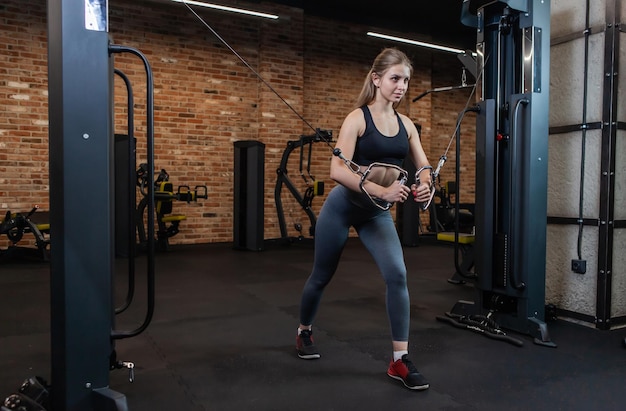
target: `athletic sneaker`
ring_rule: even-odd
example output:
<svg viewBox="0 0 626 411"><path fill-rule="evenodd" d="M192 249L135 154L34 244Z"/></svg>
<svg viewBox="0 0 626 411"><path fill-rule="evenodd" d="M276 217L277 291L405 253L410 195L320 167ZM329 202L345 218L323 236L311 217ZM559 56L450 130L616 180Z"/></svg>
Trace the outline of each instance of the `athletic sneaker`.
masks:
<svg viewBox="0 0 626 411"><path fill-rule="evenodd" d="M319 359L320 355L315 346L313 342L312 334L312 330L302 330L296 338L296 347L299 358L310 360L311 359Z"/></svg>
<svg viewBox="0 0 626 411"><path fill-rule="evenodd" d="M406 387L413 390L424 390L429 388L429 384L423 375L419 373L413 364L408 358L407 354L404 354L401 359L390 363L387 373L388 376L392 378L403 382Z"/></svg>

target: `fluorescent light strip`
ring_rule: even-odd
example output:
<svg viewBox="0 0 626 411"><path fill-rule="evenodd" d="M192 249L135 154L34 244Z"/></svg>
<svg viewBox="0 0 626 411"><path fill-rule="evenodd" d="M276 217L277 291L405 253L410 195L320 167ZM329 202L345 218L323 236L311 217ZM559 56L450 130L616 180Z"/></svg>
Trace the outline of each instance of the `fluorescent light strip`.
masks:
<svg viewBox="0 0 626 411"><path fill-rule="evenodd" d="M417 41L383 34L372 32L368 32L367 35L370 36L384 39L389 40L401 42L423 47L431 48L443 51L459 54L465 53L465 51L463 50L453 48L434 44Z"/></svg>
<svg viewBox="0 0 626 411"><path fill-rule="evenodd" d="M259 17L271 19L278 19L279 16L271 14L264 13L243 9L230 7L208 3L190 0L172 0L170 1L181 3L214 9L223 11L232 12Z"/></svg>

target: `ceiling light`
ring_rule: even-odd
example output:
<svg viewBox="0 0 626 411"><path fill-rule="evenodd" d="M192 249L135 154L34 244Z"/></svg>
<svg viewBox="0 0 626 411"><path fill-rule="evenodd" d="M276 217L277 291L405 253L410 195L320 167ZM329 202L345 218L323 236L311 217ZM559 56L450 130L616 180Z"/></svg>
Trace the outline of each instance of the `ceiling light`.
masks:
<svg viewBox="0 0 626 411"><path fill-rule="evenodd" d="M230 7L209 3L202 2L198 1L188 0L170 0L172 1L190 5L192 5L214 9L223 11L232 12L243 14L271 19L278 19L279 16L271 14L264 13L243 9Z"/></svg>
<svg viewBox="0 0 626 411"><path fill-rule="evenodd" d="M464 50L443 46L414 40L382 34L373 32L368 32L367 35L369 36L395 41L406 43L418 46L423 47L431 48L452 53L461 54L465 53Z"/></svg>

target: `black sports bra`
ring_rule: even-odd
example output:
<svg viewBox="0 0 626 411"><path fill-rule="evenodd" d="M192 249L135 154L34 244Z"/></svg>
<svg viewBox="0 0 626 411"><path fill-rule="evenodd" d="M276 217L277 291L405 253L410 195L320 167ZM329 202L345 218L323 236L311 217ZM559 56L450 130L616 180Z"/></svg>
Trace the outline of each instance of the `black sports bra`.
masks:
<svg viewBox="0 0 626 411"><path fill-rule="evenodd" d="M376 127L373 121L370 110L366 105L361 107L364 114L366 125L365 131L363 135L357 139L355 150L352 161L362 166L367 166L374 162L381 162L401 166L409 151L408 134L397 112L396 115L399 125L399 130L397 134L391 137L383 135Z"/></svg>

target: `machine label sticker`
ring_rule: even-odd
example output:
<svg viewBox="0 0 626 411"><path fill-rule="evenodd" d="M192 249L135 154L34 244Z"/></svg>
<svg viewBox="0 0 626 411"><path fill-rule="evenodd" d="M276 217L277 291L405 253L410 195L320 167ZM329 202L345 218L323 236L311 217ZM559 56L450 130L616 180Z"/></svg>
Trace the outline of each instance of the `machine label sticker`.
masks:
<svg viewBox="0 0 626 411"><path fill-rule="evenodd" d="M87 30L98 31L108 31L108 5L107 0L85 0L85 27Z"/></svg>

